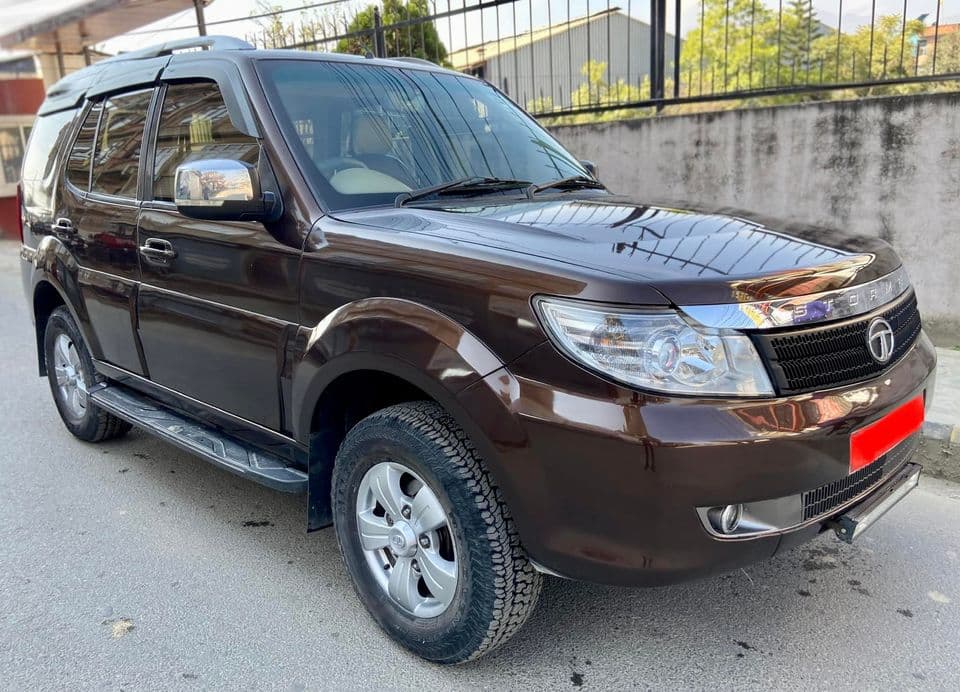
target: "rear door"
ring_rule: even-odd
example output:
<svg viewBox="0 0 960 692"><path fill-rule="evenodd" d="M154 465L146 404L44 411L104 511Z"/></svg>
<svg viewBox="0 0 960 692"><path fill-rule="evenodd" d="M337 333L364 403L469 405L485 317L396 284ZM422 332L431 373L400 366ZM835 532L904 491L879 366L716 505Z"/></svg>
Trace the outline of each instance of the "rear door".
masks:
<svg viewBox="0 0 960 692"><path fill-rule="evenodd" d="M147 117L155 91L151 87L96 100L89 105L69 155L59 210L51 230L70 250L79 263L78 282L86 315L91 331L91 347L94 357L133 373L145 374L136 335L136 295L139 278L136 238L138 214L138 181Z"/></svg>
<svg viewBox="0 0 960 692"><path fill-rule="evenodd" d="M261 154L260 141L235 127L218 85L210 81L175 82L166 86L159 112L151 188L140 215L139 246L169 250L163 258L154 252L140 253L142 284L138 302L139 332L151 380L180 394L274 430L281 429L280 380L285 342L297 329L299 248L279 242L261 222L225 222L191 219L180 214L173 203L173 186L176 167L184 162L206 159L234 159L256 164Z"/></svg>

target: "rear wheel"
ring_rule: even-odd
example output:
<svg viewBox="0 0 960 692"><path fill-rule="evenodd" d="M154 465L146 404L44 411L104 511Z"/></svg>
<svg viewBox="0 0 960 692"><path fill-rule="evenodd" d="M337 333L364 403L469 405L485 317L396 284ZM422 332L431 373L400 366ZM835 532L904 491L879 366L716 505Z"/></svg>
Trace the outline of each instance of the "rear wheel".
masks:
<svg viewBox="0 0 960 692"><path fill-rule="evenodd" d="M92 360L75 323L67 308L62 306L53 311L48 320L44 335L45 359L50 386L57 409L65 425L72 434L85 441L97 442L122 436L131 428L130 424L100 408L89 399L87 391L103 379L95 371Z"/></svg>
<svg viewBox="0 0 960 692"><path fill-rule="evenodd" d="M535 608L542 580L526 557L504 502L465 433L443 409L431 401L393 405L364 419L349 432L337 456L333 482L334 517L339 545L361 600L383 629L402 645L426 659L442 663L458 663L477 658L510 639Z"/></svg>

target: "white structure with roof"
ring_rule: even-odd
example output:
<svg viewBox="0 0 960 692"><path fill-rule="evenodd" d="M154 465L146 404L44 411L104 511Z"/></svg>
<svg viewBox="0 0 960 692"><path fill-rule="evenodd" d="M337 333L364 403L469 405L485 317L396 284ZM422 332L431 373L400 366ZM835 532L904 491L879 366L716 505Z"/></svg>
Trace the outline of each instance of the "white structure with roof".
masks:
<svg viewBox="0 0 960 692"><path fill-rule="evenodd" d="M482 78L497 86L522 106L528 106L534 99L549 98L555 107L571 107L571 95L586 79L580 70L590 60L607 63L604 82L615 84L620 80L637 87L650 72L650 25L626 14L618 7L514 36L504 37L452 52L448 57L454 68ZM672 74L675 36L666 34L666 73Z"/></svg>

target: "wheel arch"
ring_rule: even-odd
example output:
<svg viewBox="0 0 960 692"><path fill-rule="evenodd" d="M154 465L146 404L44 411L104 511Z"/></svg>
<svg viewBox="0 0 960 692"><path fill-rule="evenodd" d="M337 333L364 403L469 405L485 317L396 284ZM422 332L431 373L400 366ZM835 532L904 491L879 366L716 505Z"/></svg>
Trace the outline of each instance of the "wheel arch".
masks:
<svg viewBox="0 0 960 692"><path fill-rule="evenodd" d="M79 267L74 257L59 239L47 235L40 242L37 248L31 251L31 256L20 255L29 260L31 265L29 282L38 356L38 370L40 377L47 374L43 342L47 321L54 310L61 304L68 309L91 353L99 353L99 344L91 339L92 335L79 287L78 277Z"/></svg>
<svg viewBox="0 0 960 692"><path fill-rule="evenodd" d="M330 484L336 452L351 426L370 413L393 404L417 400L433 400L453 416L486 458L492 453L492 447L457 396L459 392L504 365L500 359L476 337L452 319L428 307L401 299L371 298L344 305L311 330L303 330L303 355L294 367L292 389L292 427L295 438L309 443L309 530L330 524Z"/></svg>

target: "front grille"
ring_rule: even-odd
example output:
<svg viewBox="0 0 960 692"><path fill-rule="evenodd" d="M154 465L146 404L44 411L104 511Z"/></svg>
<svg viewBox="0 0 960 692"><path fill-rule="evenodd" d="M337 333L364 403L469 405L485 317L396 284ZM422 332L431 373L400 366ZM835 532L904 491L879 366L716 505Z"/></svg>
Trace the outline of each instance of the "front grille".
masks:
<svg viewBox="0 0 960 692"><path fill-rule="evenodd" d="M921 329L921 321L915 294L911 294L886 311L832 325L828 325L806 329L754 334L753 339L764 359L778 392L784 396L859 382L878 375L902 357L918 337ZM885 363L879 363L870 354L867 343L867 331L872 320L879 315L889 322L894 332L894 349L891 359Z"/></svg>
<svg viewBox="0 0 960 692"><path fill-rule="evenodd" d="M803 494L803 516L805 521L825 514L851 500L872 487L911 458L919 444L919 432L909 437L888 453L877 460L842 479L827 484Z"/></svg>

